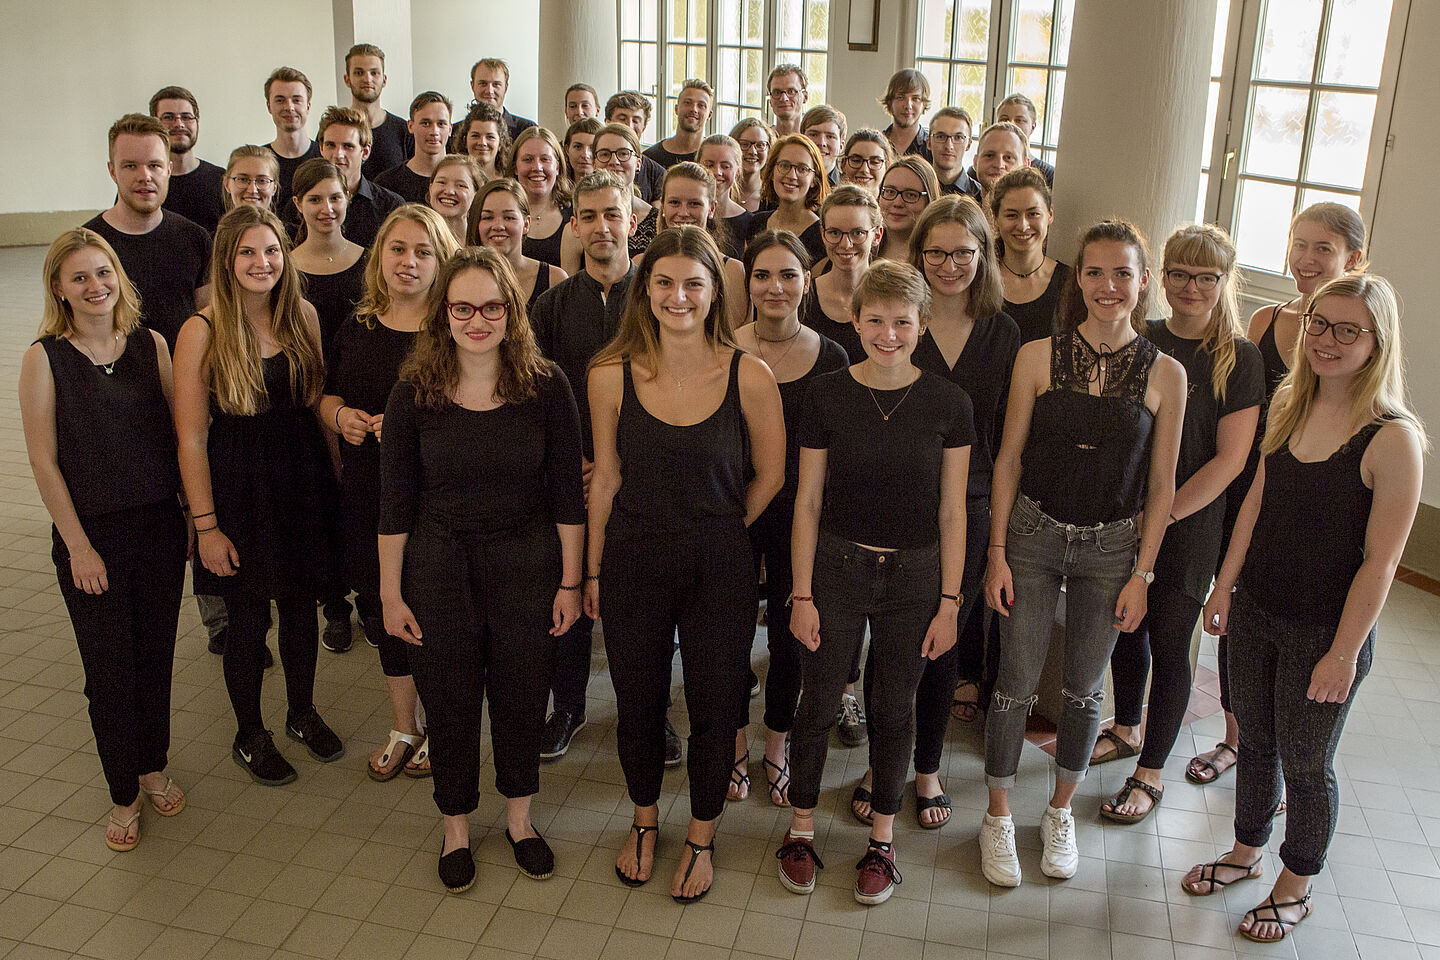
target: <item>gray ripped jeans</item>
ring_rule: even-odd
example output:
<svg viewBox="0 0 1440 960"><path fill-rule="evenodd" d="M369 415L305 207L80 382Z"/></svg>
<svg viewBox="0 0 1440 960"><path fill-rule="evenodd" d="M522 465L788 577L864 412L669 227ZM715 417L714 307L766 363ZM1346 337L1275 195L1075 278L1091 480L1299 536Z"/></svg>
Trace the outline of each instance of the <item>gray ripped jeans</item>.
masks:
<svg viewBox="0 0 1440 960"><path fill-rule="evenodd" d="M1119 631L1114 616L1118 596L1133 572L1137 533L1133 518L1082 528L1051 519L1029 498L1020 493L1010 514L1005 551L1014 587L1014 603L1007 617L1000 617L1000 650L998 674L986 726L985 778L990 789L1012 789L1023 746L1027 716L1036 702L1036 692L1050 642L1061 585L1066 585L1066 641L1062 679L1063 704L1057 732L1055 776L1058 782L1082 782L1098 730L1103 696L1102 680Z"/></svg>

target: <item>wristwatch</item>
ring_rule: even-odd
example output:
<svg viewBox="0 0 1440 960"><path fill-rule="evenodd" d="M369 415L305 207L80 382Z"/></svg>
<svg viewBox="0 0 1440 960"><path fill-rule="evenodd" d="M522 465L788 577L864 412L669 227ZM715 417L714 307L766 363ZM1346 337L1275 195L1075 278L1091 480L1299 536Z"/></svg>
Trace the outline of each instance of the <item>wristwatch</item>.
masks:
<svg viewBox="0 0 1440 960"><path fill-rule="evenodd" d="M1132 576L1136 576L1140 578L1148 585L1154 583L1155 575L1153 571L1142 571L1137 567L1132 572Z"/></svg>

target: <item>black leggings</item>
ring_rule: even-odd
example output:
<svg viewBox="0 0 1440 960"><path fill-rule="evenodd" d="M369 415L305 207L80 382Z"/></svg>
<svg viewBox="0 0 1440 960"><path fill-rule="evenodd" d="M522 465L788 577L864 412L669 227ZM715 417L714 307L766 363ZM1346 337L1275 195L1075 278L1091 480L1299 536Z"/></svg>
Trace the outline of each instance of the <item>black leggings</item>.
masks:
<svg viewBox="0 0 1440 960"><path fill-rule="evenodd" d="M1190 642L1201 611L1201 603L1186 595L1175 587L1157 580L1148 589L1147 613L1135 632L1120 633L1110 659L1115 697L1115 722L1122 726L1137 727L1144 716L1144 698L1147 675L1151 673L1148 717L1143 746L1138 765L1147 769L1161 770L1177 738L1188 706L1192 680L1189 657Z"/></svg>
<svg viewBox="0 0 1440 960"><path fill-rule="evenodd" d="M229 626L222 668L241 740L265 728L261 708L261 689L263 680L265 639L270 620L270 600L262 595L226 596ZM318 641L318 623L315 597L302 595L275 599L279 618L279 651L284 673L289 715L298 716L312 710Z"/></svg>
<svg viewBox="0 0 1440 960"><path fill-rule="evenodd" d="M789 599L793 586L790 548L794 503L774 500L750 527L749 533L757 568L763 559L765 567L766 622L769 663L765 684L764 725L770 732L787 733L792 730L801 688L801 645L791 632ZM742 707L741 727L748 721L748 700Z"/></svg>

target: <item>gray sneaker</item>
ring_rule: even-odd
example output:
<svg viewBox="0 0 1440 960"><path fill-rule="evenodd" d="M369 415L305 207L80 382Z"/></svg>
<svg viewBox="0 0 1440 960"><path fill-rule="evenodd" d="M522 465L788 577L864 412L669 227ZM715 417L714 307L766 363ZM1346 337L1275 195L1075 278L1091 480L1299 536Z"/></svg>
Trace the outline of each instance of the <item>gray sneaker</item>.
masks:
<svg viewBox="0 0 1440 960"><path fill-rule="evenodd" d="M868 730L866 718L858 698L849 694L842 694L841 706L837 719L837 731L840 741L847 747L855 747L863 745L868 742Z"/></svg>

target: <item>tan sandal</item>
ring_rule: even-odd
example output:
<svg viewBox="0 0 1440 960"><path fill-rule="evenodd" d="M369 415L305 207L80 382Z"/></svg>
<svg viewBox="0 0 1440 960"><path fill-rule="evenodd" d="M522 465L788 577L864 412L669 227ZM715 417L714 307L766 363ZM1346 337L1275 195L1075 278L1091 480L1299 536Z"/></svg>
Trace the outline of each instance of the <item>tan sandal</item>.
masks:
<svg viewBox="0 0 1440 960"><path fill-rule="evenodd" d="M134 849L138 845L140 837L138 827L134 839L111 840L108 830L108 826L113 825L124 830L123 836L128 838L131 827L137 826L141 815L138 808L134 814L124 820L120 820L112 813L109 818L105 838L105 842L108 848L117 852L126 852Z"/></svg>
<svg viewBox="0 0 1440 960"><path fill-rule="evenodd" d="M172 817L181 812L186 806L187 798L170 777L167 776L165 787L159 791L146 789L143 791L149 799L150 806L154 809L156 813L164 817ZM176 791L180 796L168 807L161 807L156 798L163 798L168 801L172 790Z"/></svg>

